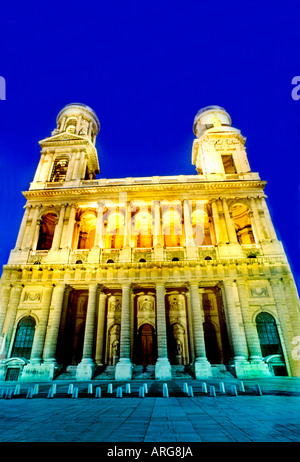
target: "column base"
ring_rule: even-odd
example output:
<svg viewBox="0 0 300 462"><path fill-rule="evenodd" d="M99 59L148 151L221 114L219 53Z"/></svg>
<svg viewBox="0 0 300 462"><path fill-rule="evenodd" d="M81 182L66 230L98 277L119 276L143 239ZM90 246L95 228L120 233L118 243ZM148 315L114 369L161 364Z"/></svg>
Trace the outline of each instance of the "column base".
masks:
<svg viewBox="0 0 300 462"><path fill-rule="evenodd" d="M237 378L243 379L250 378L254 378L271 377L272 375L270 370L268 366L264 361L260 360L250 361L244 360L242 361L238 360L234 360L233 366L234 366Z"/></svg>
<svg viewBox="0 0 300 462"><path fill-rule="evenodd" d="M212 374L211 365L207 359L208 358L197 358L195 361L194 365L195 375L196 379L200 380L204 378L208 378L212 376Z"/></svg>
<svg viewBox="0 0 300 462"><path fill-rule="evenodd" d="M91 380L93 376L96 365L95 364L92 359L86 359L88 360L83 359L78 365L76 371L76 380Z"/></svg>
<svg viewBox="0 0 300 462"><path fill-rule="evenodd" d="M99 263L100 259L100 256L101 250L99 246L94 246L90 251L88 255L88 263Z"/></svg>
<svg viewBox="0 0 300 462"><path fill-rule="evenodd" d="M57 366L53 363L30 363L25 365L22 371L20 380L23 381L52 381L54 377L54 374Z"/></svg>
<svg viewBox="0 0 300 462"><path fill-rule="evenodd" d="M168 359L166 358L162 358L158 359L155 365L155 379L158 380L171 380L172 377L171 366Z"/></svg>
<svg viewBox="0 0 300 462"><path fill-rule="evenodd" d="M115 380L123 381L131 380L132 376L133 366L129 358L121 358L115 367Z"/></svg>
<svg viewBox="0 0 300 462"><path fill-rule="evenodd" d="M186 256L187 260L198 260L198 247L197 247L193 245L186 245Z"/></svg>

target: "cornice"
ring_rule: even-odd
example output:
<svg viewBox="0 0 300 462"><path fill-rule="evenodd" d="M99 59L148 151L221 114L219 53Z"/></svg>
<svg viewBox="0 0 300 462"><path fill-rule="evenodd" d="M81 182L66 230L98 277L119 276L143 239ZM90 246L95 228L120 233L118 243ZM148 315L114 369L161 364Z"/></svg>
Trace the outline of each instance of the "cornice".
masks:
<svg viewBox="0 0 300 462"><path fill-rule="evenodd" d="M142 192L146 193L151 192L167 191L171 192L202 191L222 191L232 189L236 191L237 189L248 190L258 189L263 190L268 182L260 180L244 181L238 181L228 181L195 183L157 184L145 185L141 184L137 185L129 185L107 186L103 185L88 187L64 188L54 189L32 190L23 192L24 197L28 199L38 197L58 197L73 196L78 197L86 195L94 195L123 192Z"/></svg>

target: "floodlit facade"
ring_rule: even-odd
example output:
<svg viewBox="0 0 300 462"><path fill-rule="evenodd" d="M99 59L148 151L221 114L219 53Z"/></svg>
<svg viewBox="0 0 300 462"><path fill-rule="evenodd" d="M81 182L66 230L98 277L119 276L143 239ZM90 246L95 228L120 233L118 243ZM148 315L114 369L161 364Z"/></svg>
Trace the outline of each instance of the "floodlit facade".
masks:
<svg viewBox="0 0 300 462"><path fill-rule="evenodd" d="M94 111L86 105L76 103L65 106L57 117L57 127L49 137L40 141L41 157L29 190L23 193L27 201L16 244L3 271L1 283L0 327L1 341L0 380L35 380L113 378L119 381L144 377L165 380L175 377L270 377L276 375L300 376L299 358L294 353L296 340L300 335L299 300L294 280L282 244L278 240L267 205L264 191L266 184L250 167L245 148L245 139L238 129L232 127L229 114L222 107L212 106L199 110L194 121L195 139L192 148L192 162L198 172L194 175L162 176L113 179L95 178L100 172L95 140L100 130L100 123Z"/></svg>

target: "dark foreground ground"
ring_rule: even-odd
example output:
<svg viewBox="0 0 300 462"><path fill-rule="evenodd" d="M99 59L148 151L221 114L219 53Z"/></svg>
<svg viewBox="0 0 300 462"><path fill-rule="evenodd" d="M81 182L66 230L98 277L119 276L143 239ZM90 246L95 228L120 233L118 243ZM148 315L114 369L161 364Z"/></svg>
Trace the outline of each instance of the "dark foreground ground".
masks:
<svg viewBox="0 0 300 462"><path fill-rule="evenodd" d="M56 381L56 392L50 397L49 391L53 383L39 384L38 394L28 399L28 389L35 387L33 383L20 383L19 394L15 394L17 382L0 382L0 424L0 442L90 442L106 442L116 451L117 443L162 443L227 442L300 442L300 378L276 378L260 380L245 380L242 387L239 380L224 380L225 393L220 393L220 381L206 381L208 393L203 392L202 381L192 380L188 382L188 386L192 386L193 396L188 396L183 390L185 381L181 380L167 382L169 397L163 397L163 382L146 381L148 393L143 397L139 397L139 392L142 382L130 382L131 393L126 395L126 384L113 382L113 394L107 394L108 382L89 382L73 383L74 388L78 388L78 397L68 393L70 383ZM122 385L122 397L117 397L116 389ZM101 386L101 397L96 397L96 390ZM211 396L211 391L210 386L215 386L215 396ZM256 384L260 385L262 395L258 394ZM233 394L232 385L236 385L237 395ZM92 389L87 387L92 383Z"/></svg>

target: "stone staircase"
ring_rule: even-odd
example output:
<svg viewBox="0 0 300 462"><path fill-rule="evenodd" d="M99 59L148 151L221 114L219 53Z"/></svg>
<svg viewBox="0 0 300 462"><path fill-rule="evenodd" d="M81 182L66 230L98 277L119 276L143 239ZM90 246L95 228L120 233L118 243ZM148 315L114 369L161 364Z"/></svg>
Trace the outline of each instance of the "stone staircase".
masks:
<svg viewBox="0 0 300 462"><path fill-rule="evenodd" d="M183 365L173 365L171 366L172 374L172 379L185 379L189 380L194 378L194 376L191 370L187 367Z"/></svg>
<svg viewBox="0 0 300 462"><path fill-rule="evenodd" d="M76 380L76 374L77 366L75 365L70 365L63 369L62 368L62 372L56 377L56 380L65 380L72 381Z"/></svg>
<svg viewBox="0 0 300 462"><path fill-rule="evenodd" d="M140 365L134 365L133 372L132 380L154 380L155 378L155 366L153 365L147 365L146 368L144 366Z"/></svg>
<svg viewBox="0 0 300 462"><path fill-rule="evenodd" d="M99 367L95 372L93 379L96 380L114 380L115 378L115 366L102 366L104 367Z"/></svg>
<svg viewBox="0 0 300 462"><path fill-rule="evenodd" d="M212 364L211 367L212 374L212 378L221 378L219 379L231 378L231 379L235 377L234 374L229 371L224 364Z"/></svg>

